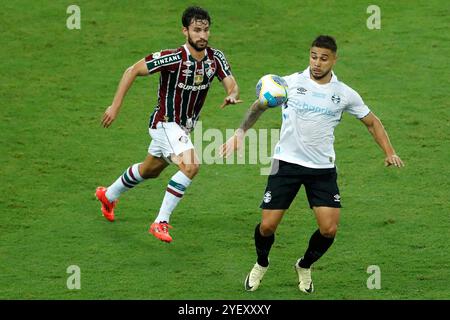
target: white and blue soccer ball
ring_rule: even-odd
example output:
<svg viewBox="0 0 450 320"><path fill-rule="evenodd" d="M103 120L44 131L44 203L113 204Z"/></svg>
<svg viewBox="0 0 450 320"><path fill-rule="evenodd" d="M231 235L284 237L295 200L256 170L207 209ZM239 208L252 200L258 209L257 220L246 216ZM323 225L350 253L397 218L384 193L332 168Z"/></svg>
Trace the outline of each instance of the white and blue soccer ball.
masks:
<svg viewBox="0 0 450 320"><path fill-rule="evenodd" d="M270 107L270 108L279 106L286 102L288 98L287 90L288 88L287 82L281 77L277 75L271 74L267 74L260 78L256 86L256 96L260 103L262 105Z"/></svg>

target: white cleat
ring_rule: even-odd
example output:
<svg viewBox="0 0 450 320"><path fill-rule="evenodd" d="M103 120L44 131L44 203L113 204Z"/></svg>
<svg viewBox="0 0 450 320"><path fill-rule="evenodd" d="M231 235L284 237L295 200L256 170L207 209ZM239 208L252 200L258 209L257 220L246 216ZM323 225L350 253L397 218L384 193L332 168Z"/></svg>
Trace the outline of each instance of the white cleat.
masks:
<svg viewBox="0 0 450 320"><path fill-rule="evenodd" d="M262 279L268 268L268 265L267 267L263 267L261 266L257 263L255 263L255 264L250 272L247 276L244 283L245 289L247 291L255 291L259 286L262 280Z"/></svg>
<svg viewBox="0 0 450 320"><path fill-rule="evenodd" d="M314 292L314 288L311 276L311 269L309 268L303 268L298 265L301 259L298 259L294 266L296 271L298 275L299 282L298 286L300 291L304 292L308 294L312 293Z"/></svg>

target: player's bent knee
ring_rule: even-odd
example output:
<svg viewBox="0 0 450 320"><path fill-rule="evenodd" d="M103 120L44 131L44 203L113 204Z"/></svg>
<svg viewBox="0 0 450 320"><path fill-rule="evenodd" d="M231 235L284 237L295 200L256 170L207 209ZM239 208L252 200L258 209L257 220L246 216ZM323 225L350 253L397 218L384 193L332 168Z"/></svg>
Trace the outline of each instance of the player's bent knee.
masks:
<svg viewBox="0 0 450 320"><path fill-rule="evenodd" d="M191 179L196 175L198 174L200 166L199 164L184 164L180 169L185 175Z"/></svg>
<svg viewBox="0 0 450 320"><path fill-rule="evenodd" d="M329 238L333 238L336 236L337 232L337 226L335 225L331 225L333 226L322 227L320 228L320 232L322 235L323 236Z"/></svg>
<svg viewBox="0 0 450 320"><path fill-rule="evenodd" d="M261 235L266 237L271 235L275 233L277 226L269 223L264 223L263 221L260 225L260 231Z"/></svg>

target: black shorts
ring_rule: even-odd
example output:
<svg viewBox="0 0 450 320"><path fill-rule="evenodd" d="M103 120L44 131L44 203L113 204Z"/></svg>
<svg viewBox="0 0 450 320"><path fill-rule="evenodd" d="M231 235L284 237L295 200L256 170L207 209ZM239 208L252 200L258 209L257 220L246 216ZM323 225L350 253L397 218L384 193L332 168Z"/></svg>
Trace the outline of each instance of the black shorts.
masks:
<svg viewBox="0 0 450 320"><path fill-rule="evenodd" d="M300 165L290 163L279 160L274 160L271 176L269 176L267 185L260 208L265 209L288 209L300 189L301 185L304 185L310 208L316 206L320 206L340 208L341 207L339 190L337 184L337 175L336 168L324 169L316 169L304 167Z"/></svg>

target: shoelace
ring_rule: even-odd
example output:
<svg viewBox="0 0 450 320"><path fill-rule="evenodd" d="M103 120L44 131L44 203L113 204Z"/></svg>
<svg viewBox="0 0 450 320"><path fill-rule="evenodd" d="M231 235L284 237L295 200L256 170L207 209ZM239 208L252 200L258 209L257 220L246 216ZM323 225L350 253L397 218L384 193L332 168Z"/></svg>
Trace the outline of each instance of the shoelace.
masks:
<svg viewBox="0 0 450 320"><path fill-rule="evenodd" d="M166 223L159 224L161 225L161 231L164 233L168 233L168 228L172 228L172 226Z"/></svg>

